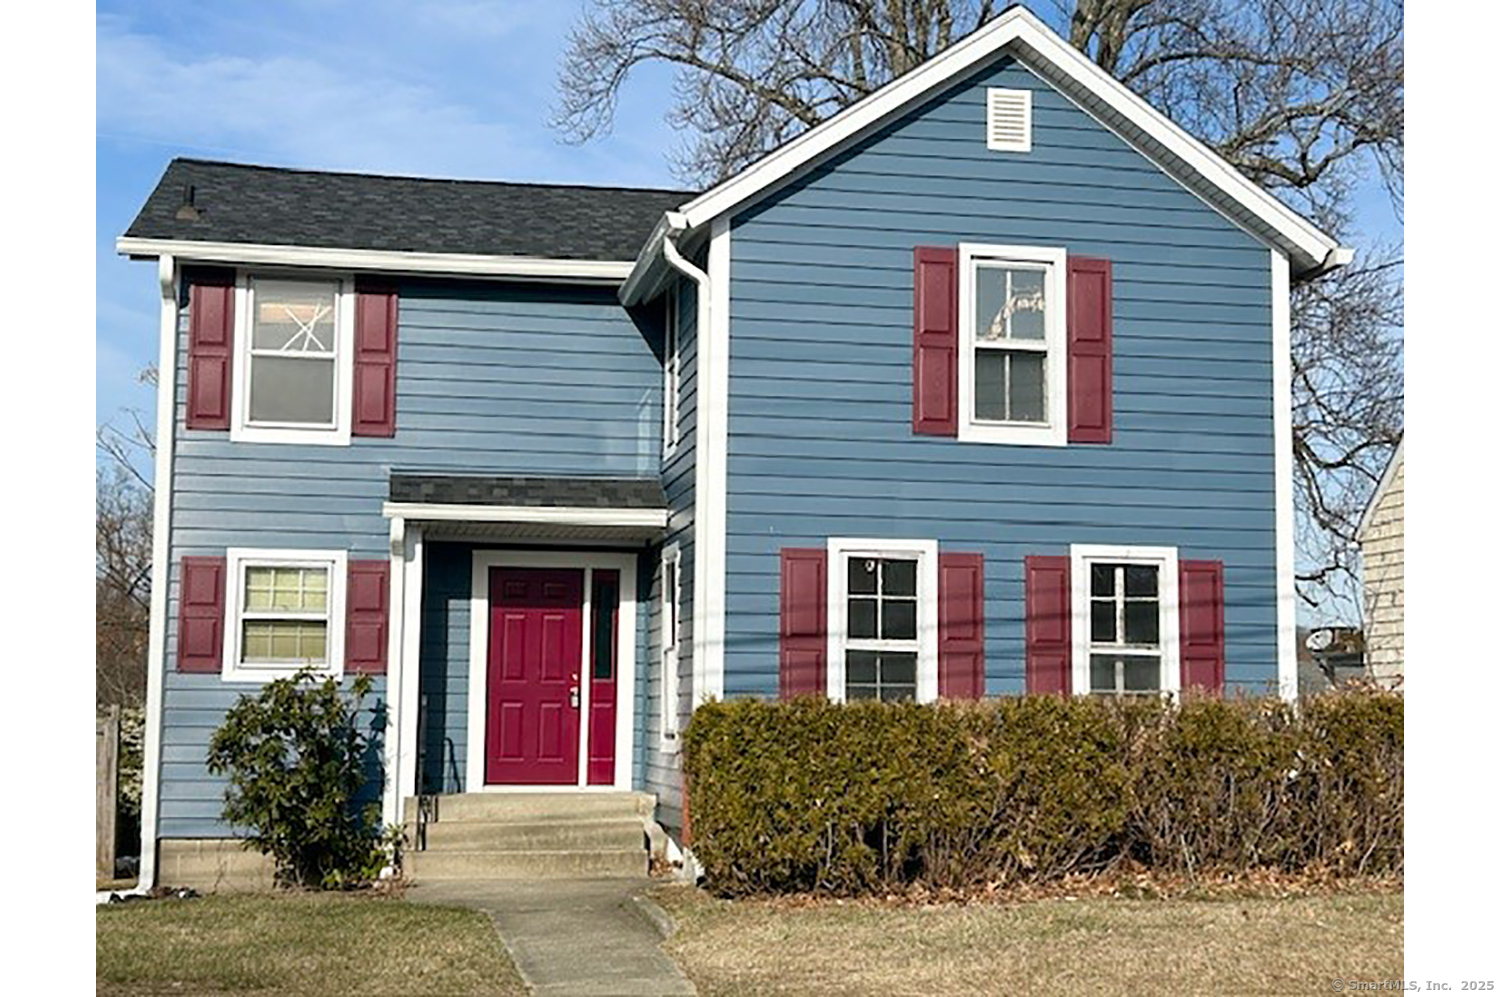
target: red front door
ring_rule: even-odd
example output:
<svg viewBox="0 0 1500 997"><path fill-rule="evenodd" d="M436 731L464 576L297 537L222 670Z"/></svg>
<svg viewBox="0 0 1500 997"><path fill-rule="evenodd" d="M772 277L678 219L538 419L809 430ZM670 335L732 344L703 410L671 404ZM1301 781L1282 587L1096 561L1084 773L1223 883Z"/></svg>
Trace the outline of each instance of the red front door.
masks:
<svg viewBox="0 0 1500 997"><path fill-rule="evenodd" d="M490 597L485 778L486 784L577 784L579 777L579 709L577 704L583 636L583 570L575 569L492 568L490 575Z"/></svg>

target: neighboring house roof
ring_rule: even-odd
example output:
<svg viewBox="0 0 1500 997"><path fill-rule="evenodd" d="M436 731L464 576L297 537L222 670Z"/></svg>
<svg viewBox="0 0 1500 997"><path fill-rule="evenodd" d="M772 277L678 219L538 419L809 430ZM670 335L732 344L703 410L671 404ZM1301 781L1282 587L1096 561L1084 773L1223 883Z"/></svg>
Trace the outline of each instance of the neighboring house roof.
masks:
<svg viewBox="0 0 1500 997"><path fill-rule="evenodd" d="M1387 493L1404 458L1404 435L1392 454L1366 506L1355 532L1356 539L1362 543L1365 535L1372 522L1375 511Z"/></svg>
<svg viewBox="0 0 1500 997"><path fill-rule="evenodd" d="M1012 55L1190 190L1255 237L1288 255L1293 275L1311 274L1348 263L1353 253L1291 209L1108 74L1023 7L1015 6L926 62L788 142L682 206L677 213L664 217L642 252L621 294L628 304L651 292L661 275L662 237L697 232L717 218L741 209L800 176L849 145L864 138L956 78L978 70L1004 55Z"/></svg>
<svg viewBox="0 0 1500 997"><path fill-rule="evenodd" d="M425 256L607 262L617 265L633 260L662 213L692 196L691 192L655 189L489 182L303 170L175 158L120 241L120 251L134 255L187 254L194 258L231 258L251 247L287 247L345 251L356 266L361 254L402 254L388 263L395 268ZM312 256L307 262L339 265L337 258Z"/></svg>
<svg viewBox="0 0 1500 997"><path fill-rule="evenodd" d="M389 501L396 503L418 503L426 505L483 505L517 507L545 507L666 510L667 501L659 479L533 476L484 476L393 473L390 478Z"/></svg>

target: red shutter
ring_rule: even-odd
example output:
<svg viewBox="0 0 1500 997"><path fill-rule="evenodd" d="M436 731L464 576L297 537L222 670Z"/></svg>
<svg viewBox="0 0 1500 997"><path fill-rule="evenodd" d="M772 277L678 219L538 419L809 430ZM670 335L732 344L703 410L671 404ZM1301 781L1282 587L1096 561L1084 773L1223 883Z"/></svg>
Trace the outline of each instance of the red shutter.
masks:
<svg viewBox="0 0 1500 997"><path fill-rule="evenodd" d="M190 271L187 276L189 287L189 327L186 424L188 429L229 430L234 314L235 275L233 269L201 268Z"/></svg>
<svg viewBox="0 0 1500 997"><path fill-rule="evenodd" d="M784 548L781 553L780 691L782 698L804 695L826 695L827 615L827 552L819 548Z"/></svg>
<svg viewBox="0 0 1500 997"><path fill-rule="evenodd" d="M177 647L177 670L181 672L218 673L221 669L224 640L225 601L227 559L223 557L183 557L181 561Z"/></svg>
<svg viewBox="0 0 1500 997"><path fill-rule="evenodd" d="M346 599L345 672L383 674L386 670L388 638L390 564L388 560L351 560L348 564Z"/></svg>
<svg viewBox="0 0 1500 997"><path fill-rule="evenodd" d="M1070 562L1068 556L1030 556L1025 559L1025 582L1026 690L1030 693L1069 693L1071 689L1071 659Z"/></svg>
<svg viewBox="0 0 1500 997"><path fill-rule="evenodd" d="M1075 443L1110 443L1112 432L1112 267L1109 259L1069 256L1068 261L1068 441Z"/></svg>
<svg viewBox="0 0 1500 997"><path fill-rule="evenodd" d="M957 362L958 354L957 249L953 247L915 247L914 255L913 431L917 434L956 437L958 420Z"/></svg>
<svg viewBox="0 0 1500 997"><path fill-rule="evenodd" d="M1223 691L1225 670L1224 597L1224 569L1221 561L1181 560L1179 567L1181 685L1184 690L1194 687L1218 693Z"/></svg>
<svg viewBox="0 0 1500 997"><path fill-rule="evenodd" d="M984 664L985 635L984 631L983 556L977 553L943 553L939 555L938 616L938 691L940 697L952 699L978 699L983 697L985 689Z"/></svg>
<svg viewBox="0 0 1500 997"><path fill-rule="evenodd" d="M394 287L361 281L357 285L355 316L355 340L352 436L391 437L395 434L396 353L398 297Z"/></svg>

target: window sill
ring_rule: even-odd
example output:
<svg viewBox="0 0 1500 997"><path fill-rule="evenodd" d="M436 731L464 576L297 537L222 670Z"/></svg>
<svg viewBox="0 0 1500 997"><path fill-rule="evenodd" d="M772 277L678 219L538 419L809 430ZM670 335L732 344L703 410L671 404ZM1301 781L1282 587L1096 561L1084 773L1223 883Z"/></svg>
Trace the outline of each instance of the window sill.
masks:
<svg viewBox="0 0 1500 997"><path fill-rule="evenodd" d="M303 429L280 427L261 427L242 425L231 428L230 442L335 446L350 446L351 436L349 427L331 428Z"/></svg>
<svg viewBox="0 0 1500 997"><path fill-rule="evenodd" d="M263 685L276 680L292 677L302 670L301 668L246 666L227 664L221 672L222 682L231 683ZM327 667L313 670L309 673L320 680L330 678L341 681L344 676L342 667Z"/></svg>
<svg viewBox="0 0 1500 997"><path fill-rule="evenodd" d="M1032 426L1016 424L993 424L961 421L958 430L958 441L963 442L1010 445L1063 447L1067 445L1067 436L1061 425L1042 425Z"/></svg>

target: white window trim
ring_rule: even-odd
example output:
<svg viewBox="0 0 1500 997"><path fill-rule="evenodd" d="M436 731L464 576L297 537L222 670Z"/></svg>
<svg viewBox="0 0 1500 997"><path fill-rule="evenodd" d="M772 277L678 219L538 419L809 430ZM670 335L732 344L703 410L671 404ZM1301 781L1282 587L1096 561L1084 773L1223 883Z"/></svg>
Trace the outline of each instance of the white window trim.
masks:
<svg viewBox="0 0 1500 997"><path fill-rule="evenodd" d="M1087 695L1090 687L1089 655L1090 605L1089 567L1095 561L1157 565L1161 618L1161 666L1160 689L1163 694L1177 695L1181 689L1179 593L1179 560L1177 547L1130 546L1075 544L1070 547L1070 580L1072 611L1072 646L1071 687L1077 695Z"/></svg>
<svg viewBox="0 0 1500 997"><path fill-rule="evenodd" d="M665 294L664 315L663 398L663 462L675 456L680 443L680 389L681 357L680 316L677 285L673 284Z"/></svg>
<svg viewBox="0 0 1500 997"><path fill-rule="evenodd" d="M662 678L660 712L660 748L665 753L677 753L680 749L680 697L681 595L682 573L679 544L673 543L662 548L659 579L658 611L661 629L661 645L658 656ZM669 563L675 567L674 592L666 592L666 570ZM666 623L669 597L673 608L672 616L676 633L668 635Z"/></svg>
<svg viewBox="0 0 1500 997"><path fill-rule="evenodd" d="M1067 253L1066 248L963 243L959 247L958 301L959 305L959 355L958 360L959 414L958 437L960 441L1021 445L1063 446L1067 444L1067 311L1066 291ZM1000 423L975 419L974 356L976 341L974 325L975 269L981 262L1008 262L1047 266L1045 282L1046 306L1045 321L1047 422L1038 424Z"/></svg>
<svg viewBox="0 0 1500 997"><path fill-rule="evenodd" d="M938 545L936 540L845 538L834 537L827 540L828 561L827 604L828 637L827 696L833 702L844 702L846 673L844 656L847 642L847 559L853 556L917 559L917 623L918 647L916 700L923 703L936 701L938 695L937 656L938 602Z"/></svg>
<svg viewBox="0 0 1500 997"><path fill-rule="evenodd" d="M349 446L351 441L351 401L353 393L355 301L353 277L347 274L303 274L241 270L237 272L234 302L234 339L232 361L231 442ZM307 427L254 425L249 420L249 381L252 316L251 283L255 278L336 282L335 336L334 423L328 427Z"/></svg>
<svg viewBox="0 0 1500 997"><path fill-rule="evenodd" d="M347 550L229 548L226 553L227 568L223 662L221 677L226 682L266 682L294 674L300 667L248 666L241 663L241 631L243 623L243 581L246 568L255 566L325 567L329 569L328 604L327 666L316 670L318 674L341 679L344 665L345 593L347 573Z"/></svg>

